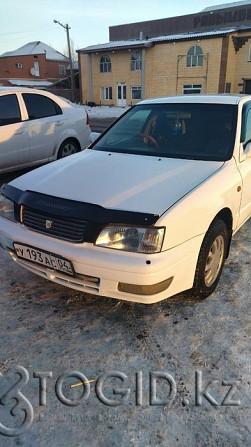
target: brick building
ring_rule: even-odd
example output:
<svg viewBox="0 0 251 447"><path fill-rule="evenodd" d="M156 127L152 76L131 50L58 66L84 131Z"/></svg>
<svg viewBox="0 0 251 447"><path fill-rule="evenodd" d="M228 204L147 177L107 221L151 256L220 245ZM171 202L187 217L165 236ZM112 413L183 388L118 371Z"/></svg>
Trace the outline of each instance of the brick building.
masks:
<svg viewBox="0 0 251 447"><path fill-rule="evenodd" d="M82 93L82 101L123 106L133 104L144 98L181 94L202 93L251 93L251 0L216 6L207 8L200 13L183 16L110 27L110 40L107 44L94 45L78 50L80 74Z"/></svg>
<svg viewBox="0 0 251 447"><path fill-rule="evenodd" d="M67 74L67 68L69 64L69 59L51 47L39 41L29 43L14 51L5 53L0 56L0 85L9 86L24 86L42 88L48 87L57 80L65 78Z"/></svg>

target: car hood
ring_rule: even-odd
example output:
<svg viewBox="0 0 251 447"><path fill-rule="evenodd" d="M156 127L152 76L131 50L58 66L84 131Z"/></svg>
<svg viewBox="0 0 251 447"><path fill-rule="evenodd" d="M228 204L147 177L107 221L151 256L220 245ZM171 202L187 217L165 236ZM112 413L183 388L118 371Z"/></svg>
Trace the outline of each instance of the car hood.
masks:
<svg viewBox="0 0 251 447"><path fill-rule="evenodd" d="M103 152L88 149L80 153L49 164L28 173L12 181L11 185L24 191L28 190L62 198L99 205L105 208L150 213L160 215L193 189L221 168L224 162L186 160L127 154Z"/></svg>

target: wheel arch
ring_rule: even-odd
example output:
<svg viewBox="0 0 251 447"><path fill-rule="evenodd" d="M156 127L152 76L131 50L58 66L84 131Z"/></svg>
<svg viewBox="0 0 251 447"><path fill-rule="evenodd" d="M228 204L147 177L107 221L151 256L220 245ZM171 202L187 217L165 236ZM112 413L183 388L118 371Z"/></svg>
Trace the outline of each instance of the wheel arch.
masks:
<svg viewBox="0 0 251 447"><path fill-rule="evenodd" d="M230 247L232 238L233 228L233 217L232 213L230 209L226 207L219 211L211 223L210 226L218 219L222 220L225 224L227 228L229 238L228 241L228 246L227 248L226 259L229 255Z"/></svg>
<svg viewBox="0 0 251 447"><path fill-rule="evenodd" d="M64 144L68 141L72 141L77 144L77 145L79 149L80 152L81 150L81 146L79 141L77 137L73 136L69 136L65 138L58 146L56 153L56 159L58 159L59 152L63 144Z"/></svg>

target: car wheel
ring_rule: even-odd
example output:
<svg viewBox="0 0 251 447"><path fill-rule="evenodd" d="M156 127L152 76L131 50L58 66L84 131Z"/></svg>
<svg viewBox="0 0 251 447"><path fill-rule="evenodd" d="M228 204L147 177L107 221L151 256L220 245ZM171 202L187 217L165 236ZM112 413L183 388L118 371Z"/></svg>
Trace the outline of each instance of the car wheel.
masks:
<svg viewBox="0 0 251 447"><path fill-rule="evenodd" d="M61 145L58 152L58 159L63 158L70 155L77 153L80 149L78 143L72 139L66 139Z"/></svg>
<svg viewBox="0 0 251 447"><path fill-rule="evenodd" d="M226 257L228 247L229 237L227 228L225 224L222 220L217 219L211 225L204 238L200 251L196 268L194 282L192 291L195 296L202 299L210 295L215 289L219 281Z"/></svg>

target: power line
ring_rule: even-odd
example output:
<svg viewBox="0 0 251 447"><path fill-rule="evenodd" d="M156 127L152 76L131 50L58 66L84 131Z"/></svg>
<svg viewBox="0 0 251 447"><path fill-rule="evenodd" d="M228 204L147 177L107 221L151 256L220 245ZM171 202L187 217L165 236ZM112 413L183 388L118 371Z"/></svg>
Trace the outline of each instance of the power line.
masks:
<svg viewBox="0 0 251 447"><path fill-rule="evenodd" d="M32 28L34 29L20 31L6 32L0 32L0 35L7 35L16 34L14 35L18 34L31 33L36 32L39 30L36 28ZM50 31L54 30L54 27L47 27L49 28L44 28L43 31Z"/></svg>

